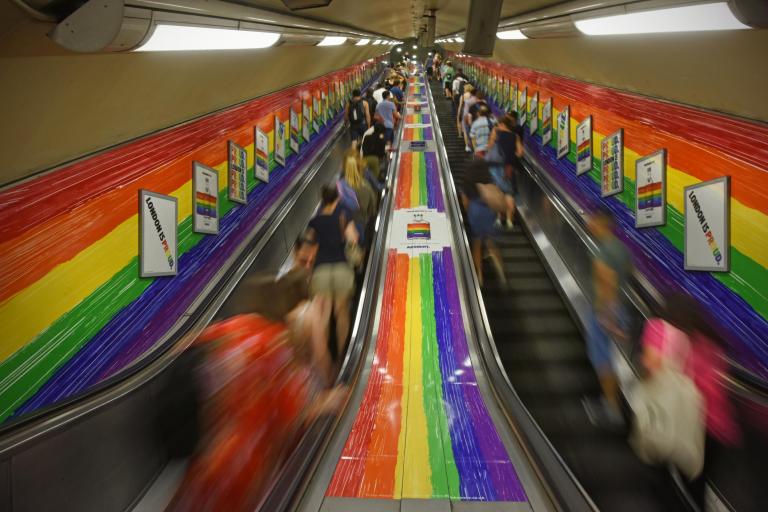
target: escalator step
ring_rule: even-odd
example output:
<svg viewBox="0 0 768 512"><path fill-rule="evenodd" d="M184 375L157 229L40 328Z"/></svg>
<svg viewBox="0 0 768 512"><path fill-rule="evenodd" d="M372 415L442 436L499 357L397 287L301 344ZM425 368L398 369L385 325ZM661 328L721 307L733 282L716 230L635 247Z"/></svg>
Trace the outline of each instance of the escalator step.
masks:
<svg viewBox="0 0 768 512"><path fill-rule="evenodd" d="M586 356L583 343L579 337L555 336L533 336L529 335L522 339L505 343L503 348L499 348L500 352L504 350L508 359L524 364L578 363L588 362ZM502 343L494 338L498 345Z"/></svg>
<svg viewBox="0 0 768 512"><path fill-rule="evenodd" d="M494 298L494 300L486 301L485 306L488 315L492 317L499 316L506 317L512 315L543 313L559 311L567 313L561 298L555 291L548 294L542 293L527 296L512 294L504 294Z"/></svg>
<svg viewBox="0 0 768 512"><path fill-rule="evenodd" d="M567 312L548 312L550 313L531 314L509 318L495 318L491 328L498 341L504 341L502 336L548 334L578 336L579 332Z"/></svg>
<svg viewBox="0 0 768 512"><path fill-rule="evenodd" d="M550 398L554 395L569 397L569 400L579 400L584 396L592 396L599 393L599 386L593 372L588 368L554 364L540 367L532 367L528 364L515 367L516 358L506 358L504 352L500 349L501 358L505 365L509 365L508 376L511 382L525 403L527 397L546 397Z"/></svg>

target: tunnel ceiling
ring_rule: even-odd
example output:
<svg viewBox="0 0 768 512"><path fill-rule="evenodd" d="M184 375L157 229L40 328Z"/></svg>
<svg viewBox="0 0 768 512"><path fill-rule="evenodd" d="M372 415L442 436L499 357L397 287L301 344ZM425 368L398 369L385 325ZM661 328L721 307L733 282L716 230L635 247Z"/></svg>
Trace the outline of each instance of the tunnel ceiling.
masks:
<svg viewBox="0 0 768 512"><path fill-rule="evenodd" d="M441 35L459 31L466 27L469 5L469 0L333 0L330 6L293 11L296 15L339 24L380 33L392 38L402 39L416 36L425 9L436 9L436 34ZM501 15L501 19L564 2L561 0L504 0ZM280 0L226 0L235 3L273 10L279 12L291 12Z"/></svg>

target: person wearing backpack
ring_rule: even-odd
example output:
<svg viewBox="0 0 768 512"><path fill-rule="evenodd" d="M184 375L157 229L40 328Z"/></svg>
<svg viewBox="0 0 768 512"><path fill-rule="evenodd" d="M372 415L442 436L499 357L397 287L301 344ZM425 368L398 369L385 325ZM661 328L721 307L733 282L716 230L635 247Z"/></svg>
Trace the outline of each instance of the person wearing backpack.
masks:
<svg viewBox="0 0 768 512"><path fill-rule="evenodd" d="M364 100L368 105L368 110L372 117L376 110L378 103L374 96L374 91L373 87L368 87L365 92Z"/></svg>
<svg viewBox="0 0 768 512"><path fill-rule="evenodd" d="M506 228L511 231L514 227L514 218L515 204L514 197L516 190L514 175L520 165L520 158L523 154L522 140L516 129L518 128L515 115L506 114L491 132L486 159L491 166L490 170L495 182L505 195L506 205ZM501 228L501 215L496 220L496 226Z"/></svg>
<svg viewBox="0 0 768 512"><path fill-rule="evenodd" d="M505 207L504 196L500 189L496 186L490 173L488 163L481 160L473 160L469 165L463 185L461 197L469 226L468 235L470 239L472 256L480 286L483 287L483 248L486 249L500 280L502 289L506 288L507 282L502 263L501 254L493 239L495 235L494 224L497 213L503 211Z"/></svg>
<svg viewBox="0 0 768 512"><path fill-rule="evenodd" d="M478 109L478 116L473 122L470 129L470 136L474 150L475 159L484 159L485 155L487 151L491 133L494 127L494 122L491 117L490 110L484 106Z"/></svg>
<svg viewBox="0 0 768 512"><path fill-rule="evenodd" d="M371 123L371 114L369 110L369 106L367 102L363 100L359 89L354 89L352 93L352 98L347 104L345 111L345 117L350 127L350 134L353 141L359 142L362 137L363 133L367 130Z"/></svg>
<svg viewBox="0 0 768 512"><path fill-rule="evenodd" d="M452 61L446 61L446 65L443 73L442 74L444 82L445 97L452 100L452 88L453 82L455 75L455 71L452 64Z"/></svg>
<svg viewBox="0 0 768 512"><path fill-rule="evenodd" d="M635 418L631 438L631 444L640 458L649 463L669 463L677 467L691 482L692 493L701 510L705 510L706 478L721 447L731 448L741 441L741 432L725 387L726 366L722 351L716 342L718 336L708 324L698 304L689 296L674 292L666 298L662 314L646 322L641 337L641 363L647 374L630 399Z"/></svg>

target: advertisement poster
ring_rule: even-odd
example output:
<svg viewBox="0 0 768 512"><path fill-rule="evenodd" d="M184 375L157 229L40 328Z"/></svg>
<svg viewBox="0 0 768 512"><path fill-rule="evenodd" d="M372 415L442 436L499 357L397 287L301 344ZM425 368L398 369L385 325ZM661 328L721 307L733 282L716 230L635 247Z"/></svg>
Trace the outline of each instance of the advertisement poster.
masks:
<svg viewBox="0 0 768 512"><path fill-rule="evenodd" d="M318 134L320 130L320 124L322 117L321 104L321 100L317 95L313 95L312 102L313 100L312 124L313 130L315 134Z"/></svg>
<svg viewBox="0 0 768 512"><path fill-rule="evenodd" d="M302 133L303 139L305 143L309 141L311 135L310 130L311 116L309 102L308 98L302 101Z"/></svg>
<svg viewBox="0 0 768 512"><path fill-rule="evenodd" d="M510 93L509 105L508 110L517 112L517 107L518 89L517 82L511 86Z"/></svg>
<svg viewBox="0 0 768 512"><path fill-rule="evenodd" d="M218 173L217 171L198 162L193 162L193 210L194 214L193 231L198 233L211 234L218 234L219 229L218 222Z"/></svg>
<svg viewBox="0 0 768 512"><path fill-rule="evenodd" d="M264 182L269 182L269 142L268 135L262 130L257 127L255 134L255 174L256 178Z"/></svg>
<svg viewBox="0 0 768 512"><path fill-rule="evenodd" d="M542 110L542 144L546 145L550 143L552 139L552 109L553 101L550 97L544 104Z"/></svg>
<svg viewBox="0 0 768 512"><path fill-rule="evenodd" d="M623 128L619 130L603 139L601 145L601 191L603 197L614 195L623 191L624 185L623 154Z"/></svg>
<svg viewBox="0 0 768 512"><path fill-rule="evenodd" d="M290 147L291 151L295 154L299 154L299 118L298 114L293 106L290 109L289 129L290 135Z"/></svg>
<svg viewBox="0 0 768 512"><path fill-rule="evenodd" d="M533 135L537 132L539 119L538 114L538 91L532 94L530 103L529 124L529 134Z"/></svg>
<svg viewBox="0 0 768 512"><path fill-rule="evenodd" d="M502 93L502 101L500 105L503 110L508 111L507 105L510 94L510 83L509 79L505 78L504 81L504 85Z"/></svg>
<svg viewBox="0 0 768 512"><path fill-rule="evenodd" d="M695 270L725 272L729 270L730 258L730 207L730 177L722 177L716 179L685 187L684 194L685 241L684 246L685 270Z"/></svg>
<svg viewBox="0 0 768 512"><path fill-rule="evenodd" d="M578 176L590 171L592 167L592 119L591 115L586 118L577 126L576 135L576 143L577 147L576 154L576 171Z"/></svg>
<svg viewBox="0 0 768 512"><path fill-rule="evenodd" d="M140 249L140 277L172 276L178 274L177 243L177 225L178 203L176 198L145 190L139 190L139 200L140 222L139 227Z"/></svg>
<svg viewBox="0 0 768 512"><path fill-rule="evenodd" d="M525 125L527 118L527 87L525 87L521 90L520 95L518 109L518 124L521 126Z"/></svg>
<svg viewBox="0 0 768 512"><path fill-rule="evenodd" d="M570 123L569 106L566 106L560 113L558 116L557 133L557 157L562 158L568 154L570 141L569 136L569 125Z"/></svg>
<svg viewBox="0 0 768 512"><path fill-rule="evenodd" d="M664 225L666 221L666 150L663 149L636 160L636 224L637 228L650 227Z"/></svg>
<svg viewBox="0 0 768 512"><path fill-rule="evenodd" d="M276 163L281 166L285 166L286 156L286 140L287 130L286 123L281 120L279 116L275 116L274 125L274 134L275 146L274 151Z"/></svg>
<svg viewBox="0 0 768 512"><path fill-rule="evenodd" d="M232 141L228 141L228 200L243 204L247 204L247 155L246 150Z"/></svg>

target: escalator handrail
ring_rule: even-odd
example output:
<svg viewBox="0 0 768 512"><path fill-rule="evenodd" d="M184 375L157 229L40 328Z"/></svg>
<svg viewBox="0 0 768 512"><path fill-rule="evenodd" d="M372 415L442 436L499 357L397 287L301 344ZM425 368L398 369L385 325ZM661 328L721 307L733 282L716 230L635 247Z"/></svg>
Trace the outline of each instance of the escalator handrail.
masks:
<svg viewBox="0 0 768 512"><path fill-rule="evenodd" d="M394 180L401 155L393 143L392 151L398 156L391 158L388 165L386 186L381 198L379 212L376 218L373 238L374 242L367 263L354 322L351 332L349 346L336 381L336 385L346 385L349 389L345 402L336 415L326 415L316 420L308 427L275 479L266 497L256 510L279 511L295 508L306 492L312 478L329 444L340 424L356 386L360 385L360 379L366 354L371 340L376 310L376 302L382 282L381 273L386 259L388 230L391 210L394 203ZM400 121L394 140L400 143L405 122Z"/></svg>
<svg viewBox="0 0 768 512"><path fill-rule="evenodd" d="M446 208L457 249L457 255L469 308L469 320L474 326L483 365L488 372L491 387L514 433L521 441L523 448L542 478L553 501L563 510L594 512L598 509L583 487L535 421L515 391L504 369L492 335L475 269L472 263L470 247L464 228L464 220L459 206L457 190L454 183L438 117L429 85L427 91L433 123L433 129L446 197Z"/></svg>
<svg viewBox="0 0 768 512"><path fill-rule="evenodd" d="M344 132L340 113L327 141L318 151L317 156L299 175L294 184L286 189L265 212L246 238L227 260L183 315L155 345L137 361L119 372L82 393L40 409L0 427L0 458L18 450L34 440L59 430L68 424L84 417L116 401L149 382L173 362L214 317L278 227L312 181L330 154L322 149L335 145Z"/></svg>

